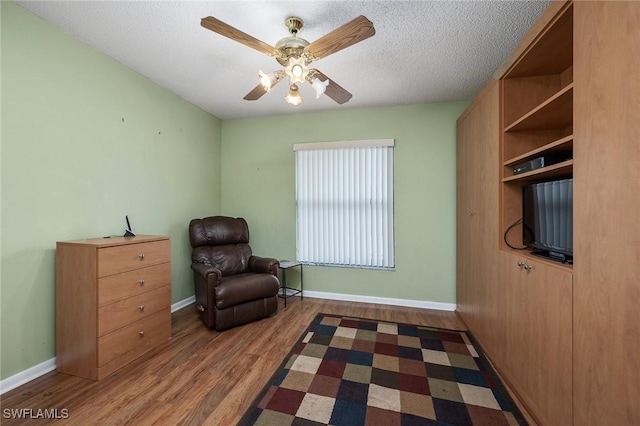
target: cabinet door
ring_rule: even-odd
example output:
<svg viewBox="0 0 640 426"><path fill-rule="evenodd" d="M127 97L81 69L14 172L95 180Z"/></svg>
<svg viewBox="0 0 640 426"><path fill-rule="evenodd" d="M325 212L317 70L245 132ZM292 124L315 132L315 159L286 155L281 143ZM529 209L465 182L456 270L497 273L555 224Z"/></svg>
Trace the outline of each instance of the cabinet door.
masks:
<svg viewBox="0 0 640 426"><path fill-rule="evenodd" d="M547 263L503 252L502 257L503 279L507 284L506 300L508 307L506 338L506 357L503 367L505 376L520 398L531 411L532 415L542 424L564 426L572 423L572 275L570 271Z"/></svg>
<svg viewBox="0 0 640 426"><path fill-rule="evenodd" d="M574 326L574 401L575 425L640 425L640 222L639 218L640 202L640 82L637 75L640 68L640 2L627 2L575 2L574 34L575 52L574 78L576 91L574 111L575 115L574 222L574 251L575 255Z"/></svg>
<svg viewBox="0 0 640 426"><path fill-rule="evenodd" d="M480 122L477 129L479 137L477 164L477 179L475 183L476 199L476 219L473 237L477 239L474 256L477 258L478 266L474 272L478 277L478 332L476 337L482 340L484 349L494 362L500 362L503 356L504 330L503 314L504 310L504 292L499 277L499 212L499 170L497 166L499 162L499 140L500 136L499 119L499 84L495 83L480 104Z"/></svg>
<svg viewBox="0 0 640 426"><path fill-rule="evenodd" d="M493 80L488 83L469 108L458 121L457 134L457 302L458 310L475 337L492 359L500 358L500 347L504 340L502 331L501 310L502 291L497 277L498 235L498 193L499 103L499 85Z"/></svg>
<svg viewBox="0 0 640 426"><path fill-rule="evenodd" d="M457 199L456 248L457 270L457 309L470 329L477 329L477 312L478 304L477 287L473 282L478 276L473 272L477 271L478 260L476 251L478 242L474 237L477 227L476 223L477 219L477 189L478 140L477 129L480 118L480 108L476 105L457 122L457 178L456 183Z"/></svg>

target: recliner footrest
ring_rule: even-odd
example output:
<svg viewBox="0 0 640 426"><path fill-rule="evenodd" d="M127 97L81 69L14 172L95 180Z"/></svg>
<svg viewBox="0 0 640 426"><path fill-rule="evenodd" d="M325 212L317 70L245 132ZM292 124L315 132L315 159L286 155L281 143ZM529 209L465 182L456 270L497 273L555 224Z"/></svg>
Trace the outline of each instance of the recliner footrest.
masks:
<svg viewBox="0 0 640 426"><path fill-rule="evenodd" d="M279 281L275 276L268 274L243 273L222 278L220 283L215 289L215 303L217 309L224 309L236 305L256 300L274 296L278 293L279 287Z"/></svg>

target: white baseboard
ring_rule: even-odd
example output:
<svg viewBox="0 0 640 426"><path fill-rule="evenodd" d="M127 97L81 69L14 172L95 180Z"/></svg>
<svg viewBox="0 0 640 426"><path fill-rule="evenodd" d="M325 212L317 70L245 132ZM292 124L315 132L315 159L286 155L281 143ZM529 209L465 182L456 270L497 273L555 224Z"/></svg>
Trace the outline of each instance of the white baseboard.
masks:
<svg viewBox="0 0 640 426"><path fill-rule="evenodd" d="M304 295L309 297L316 298L334 300L348 301L368 303L389 305L407 307L412 307L448 311L455 311L457 304L437 302L427 301L421 301L406 299L387 298L370 296L354 295L338 293L311 291L305 290ZM171 305L171 311L172 313L189 305L195 303L195 295Z"/></svg>
<svg viewBox="0 0 640 426"><path fill-rule="evenodd" d="M410 307L449 311L455 311L456 304L447 303L378 297L313 291L308 291L304 290L304 295L308 297L324 299L347 301ZM0 381L0 395L18 387L43 375L56 369L56 358L54 357L5 379ZM191 296L183 300L170 305L172 313L189 305L195 302L195 296Z"/></svg>
<svg viewBox="0 0 640 426"><path fill-rule="evenodd" d="M181 301L175 303L171 305L171 312L174 313L174 312L183 308L193 303L195 303L195 295L187 298Z"/></svg>
<svg viewBox="0 0 640 426"><path fill-rule="evenodd" d="M47 373L56 369L56 359L54 357L5 379L0 382L0 395L18 387Z"/></svg>
<svg viewBox="0 0 640 426"><path fill-rule="evenodd" d="M448 311L455 311L457 305L453 303L447 303L427 301L422 301L406 299L400 299L380 297L356 295L313 291L304 290L304 296L315 298L366 303L390 305L396 306L421 308Z"/></svg>
<svg viewBox="0 0 640 426"><path fill-rule="evenodd" d="M41 363L0 381L0 395L5 393L56 369L56 359L55 357ZM175 303L171 305L171 311L172 313L189 305L195 302L195 296L191 296L181 301Z"/></svg>

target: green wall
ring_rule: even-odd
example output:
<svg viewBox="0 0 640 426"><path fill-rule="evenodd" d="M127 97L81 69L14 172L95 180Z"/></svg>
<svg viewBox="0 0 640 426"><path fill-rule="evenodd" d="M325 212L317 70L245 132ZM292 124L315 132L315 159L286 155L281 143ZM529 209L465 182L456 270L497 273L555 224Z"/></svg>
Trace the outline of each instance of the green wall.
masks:
<svg viewBox="0 0 640 426"><path fill-rule="evenodd" d="M1 240L1 379L55 357L55 242L124 233L124 217L128 214L136 233L170 235L172 240L172 301L176 302L194 295L187 228L190 218L220 213L221 185L221 125L220 121L90 47L67 35L17 5L2 1L1 6L2 67Z"/></svg>
<svg viewBox="0 0 640 426"><path fill-rule="evenodd" d="M303 114L249 119L230 120L222 122L222 210L225 215L244 216L249 223L254 254L286 259L295 258L295 168L293 143L388 138L395 138L395 229L396 269L391 271L330 267L304 267L304 290L431 302L455 303L455 122L469 102L463 101L410 106L404 106Z"/></svg>
<svg viewBox="0 0 640 426"><path fill-rule="evenodd" d="M0 287L1 311L0 379L8 377L55 357L55 242L123 233L125 214L130 216L135 231L142 234L166 234L172 237L172 302L178 302L193 295L187 224L191 218L217 214L244 216L250 224L254 253L282 258L295 258L294 143L362 139L395 138L395 201L396 271L319 267L305 267L305 290L432 302L455 303L455 120L469 103L459 102L328 112L225 121L218 120L102 54L67 35L13 3L1 2L1 168Z"/></svg>

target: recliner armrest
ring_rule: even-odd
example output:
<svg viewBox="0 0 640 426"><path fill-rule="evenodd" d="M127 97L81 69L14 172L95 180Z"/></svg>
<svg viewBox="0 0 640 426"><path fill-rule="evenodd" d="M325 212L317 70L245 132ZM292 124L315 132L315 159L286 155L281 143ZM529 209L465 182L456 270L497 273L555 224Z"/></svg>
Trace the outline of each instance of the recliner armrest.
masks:
<svg viewBox="0 0 640 426"><path fill-rule="evenodd" d="M278 265L278 260L273 258L268 258L256 256L251 256L249 259L249 268L252 272L261 273L268 273L273 275L277 277Z"/></svg>
<svg viewBox="0 0 640 426"><path fill-rule="evenodd" d="M211 283L212 279L214 284L218 284L222 275L220 270L210 265L203 264L199 263L191 263L191 269L202 277L206 282Z"/></svg>

